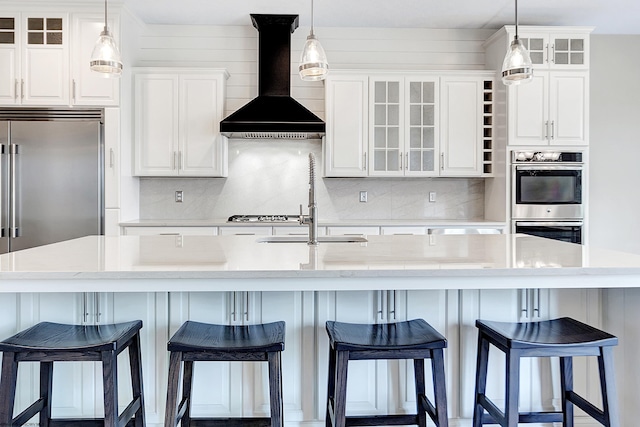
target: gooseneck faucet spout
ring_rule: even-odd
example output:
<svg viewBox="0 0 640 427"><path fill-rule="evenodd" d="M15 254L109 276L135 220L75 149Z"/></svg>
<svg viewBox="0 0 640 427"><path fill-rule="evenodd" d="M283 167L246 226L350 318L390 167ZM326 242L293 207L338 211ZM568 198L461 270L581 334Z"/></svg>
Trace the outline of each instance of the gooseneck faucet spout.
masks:
<svg viewBox="0 0 640 427"><path fill-rule="evenodd" d="M300 205L300 215L299 220L300 224L308 224L309 228L309 236L308 245L318 245L317 234L317 207L315 191L315 157L313 153L309 153L309 193L308 214L303 216L302 209L302 205Z"/></svg>

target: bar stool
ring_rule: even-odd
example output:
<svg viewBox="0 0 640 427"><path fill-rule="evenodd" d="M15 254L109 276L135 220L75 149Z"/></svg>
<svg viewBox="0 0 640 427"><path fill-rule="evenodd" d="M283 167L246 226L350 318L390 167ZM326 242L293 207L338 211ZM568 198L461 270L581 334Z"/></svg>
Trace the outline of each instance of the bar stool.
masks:
<svg viewBox="0 0 640 427"><path fill-rule="evenodd" d="M473 427L479 427L485 424L500 424L504 427L515 427L520 423L543 423L562 422L565 427L573 427L573 405L577 406L600 423L608 427L620 427L614 376L613 349L619 340L614 336L573 319L565 317L553 320L523 323L494 322L477 320L476 325L479 331ZM562 411L519 413L519 363L521 357L555 357L560 357ZM602 411L573 391L572 356L597 356L598 360L603 406ZM504 352L506 357L506 393L505 412L500 411L492 401L485 395L490 344Z"/></svg>
<svg viewBox="0 0 640 427"><path fill-rule="evenodd" d="M264 324L237 326L218 325L188 321L187 320L171 338L168 343L170 354L167 400L165 416L165 427L174 427L181 422L183 427L188 427L193 424L200 427L227 426L260 426L283 427L283 411L281 353L284 349L285 325L282 321ZM269 374L270 404L270 418L192 418L190 412L193 372L193 363L196 361L267 361ZM183 371L182 399L178 406L178 396L181 371Z"/></svg>
<svg viewBox="0 0 640 427"><path fill-rule="evenodd" d="M443 350L447 344L446 339L423 319L384 324L356 324L327 321L326 328L330 343L326 427L341 427L352 425L378 426L383 425L415 425L426 427L427 413L438 427L448 427L445 378ZM346 410L348 360L370 360L372 359L413 359L414 363L416 395L417 399L417 414L411 415L345 416ZM431 358L435 406L425 396L425 382L424 361Z"/></svg>
<svg viewBox="0 0 640 427"><path fill-rule="evenodd" d="M122 427L126 425L138 427L145 427L143 390L139 332L142 327L142 320L123 323L85 326L41 322L1 342L0 349L3 353L2 368L0 380L0 426L21 426L39 413L39 426L51 427L76 425L89 426ZM53 363L63 361L101 361L103 370L104 419L51 419L51 411ZM40 362L40 398L14 418L13 414L15 399L18 362ZM133 399L120 416L118 413L117 368L117 355L128 348L130 362Z"/></svg>

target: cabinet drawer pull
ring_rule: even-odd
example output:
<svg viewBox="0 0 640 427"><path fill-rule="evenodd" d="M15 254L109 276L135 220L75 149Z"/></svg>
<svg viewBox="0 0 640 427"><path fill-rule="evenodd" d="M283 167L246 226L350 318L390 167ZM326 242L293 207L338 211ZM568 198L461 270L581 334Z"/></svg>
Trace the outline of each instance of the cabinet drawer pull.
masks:
<svg viewBox="0 0 640 427"><path fill-rule="evenodd" d="M24 79L21 79L21 99L24 99Z"/></svg>
<svg viewBox="0 0 640 427"><path fill-rule="evenodd" d="M553 119L551 122L551 138L552 140L555 139L555 122Z"/></svg>
<svg viewBox="0 0 640 427"><path fill-rule="evenodd" d="M15 94L15 99L17 100L19 96L19 83L18 79L15 79L15 85L14 92L15 90L14 96Z"/></svg>
<svg viewBox="0 0 640 427"><path fill-rule="evenodd" d="M367 155L366 151L363 155L363 168L366 172L367 168Z"/></svg>
<svg viewBox="0 0 640 427"><path fill-rule="evenodd" d="M110 148L109 157L110 166L108 167L113 168L114 166L114 152L113 148Z"/></svg>
<svg viewBox="0 0 640 427"><path fill-rule="evenodd" d="M72 99L75 104L76 101L76 81L74 78L72 81Z"/></svg>
<svg viewBox="0 0 640 427"><path fill-rule="evenodd" d="M444 170L444 153L441 153L441 162L440 166L441 170Z"/></svg>

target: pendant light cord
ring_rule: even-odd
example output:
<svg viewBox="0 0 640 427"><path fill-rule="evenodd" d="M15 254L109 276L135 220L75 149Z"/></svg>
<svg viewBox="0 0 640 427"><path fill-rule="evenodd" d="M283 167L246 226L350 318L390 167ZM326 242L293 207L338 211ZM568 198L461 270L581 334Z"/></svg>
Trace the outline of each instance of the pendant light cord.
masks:
<svg viewBox="0 0 640 427"><path fill-rule="evenodd" d="M518 0L515 0L515 38L513 39L517 40L518 38Z"/></svg>
<svg viewBox="0 0 640 427"><path fill-rule="evenodd" d="M311 0L311 28L310 35L313 36L314 34L314 4L313 0Z"/></svg>
<svg viewBox="0 0 640 427"><path fill-rule="evenodd" d="M108 32L108 26L107 9L107 0L105 0L105 16L104 31L107 32Z"/></svg>

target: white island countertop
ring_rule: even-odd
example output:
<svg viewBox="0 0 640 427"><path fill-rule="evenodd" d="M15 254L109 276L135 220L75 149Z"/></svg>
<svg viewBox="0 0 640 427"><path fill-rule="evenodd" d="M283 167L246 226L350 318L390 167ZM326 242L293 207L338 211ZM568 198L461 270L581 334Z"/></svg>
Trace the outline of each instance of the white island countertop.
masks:
<svg viewBox="0 0 640 427"><path fill-rule="evenodd" d="M0 292L112 291L117 292L144 291L219 291L236 290L287 291L383 289L438 289L582 287L640 287L640 256L524 235L497 235L367 236L367 243L321 243L317 246L309 246L305 243L260 243L257 236L91 236L6 254L0 256Z"/></svg>

